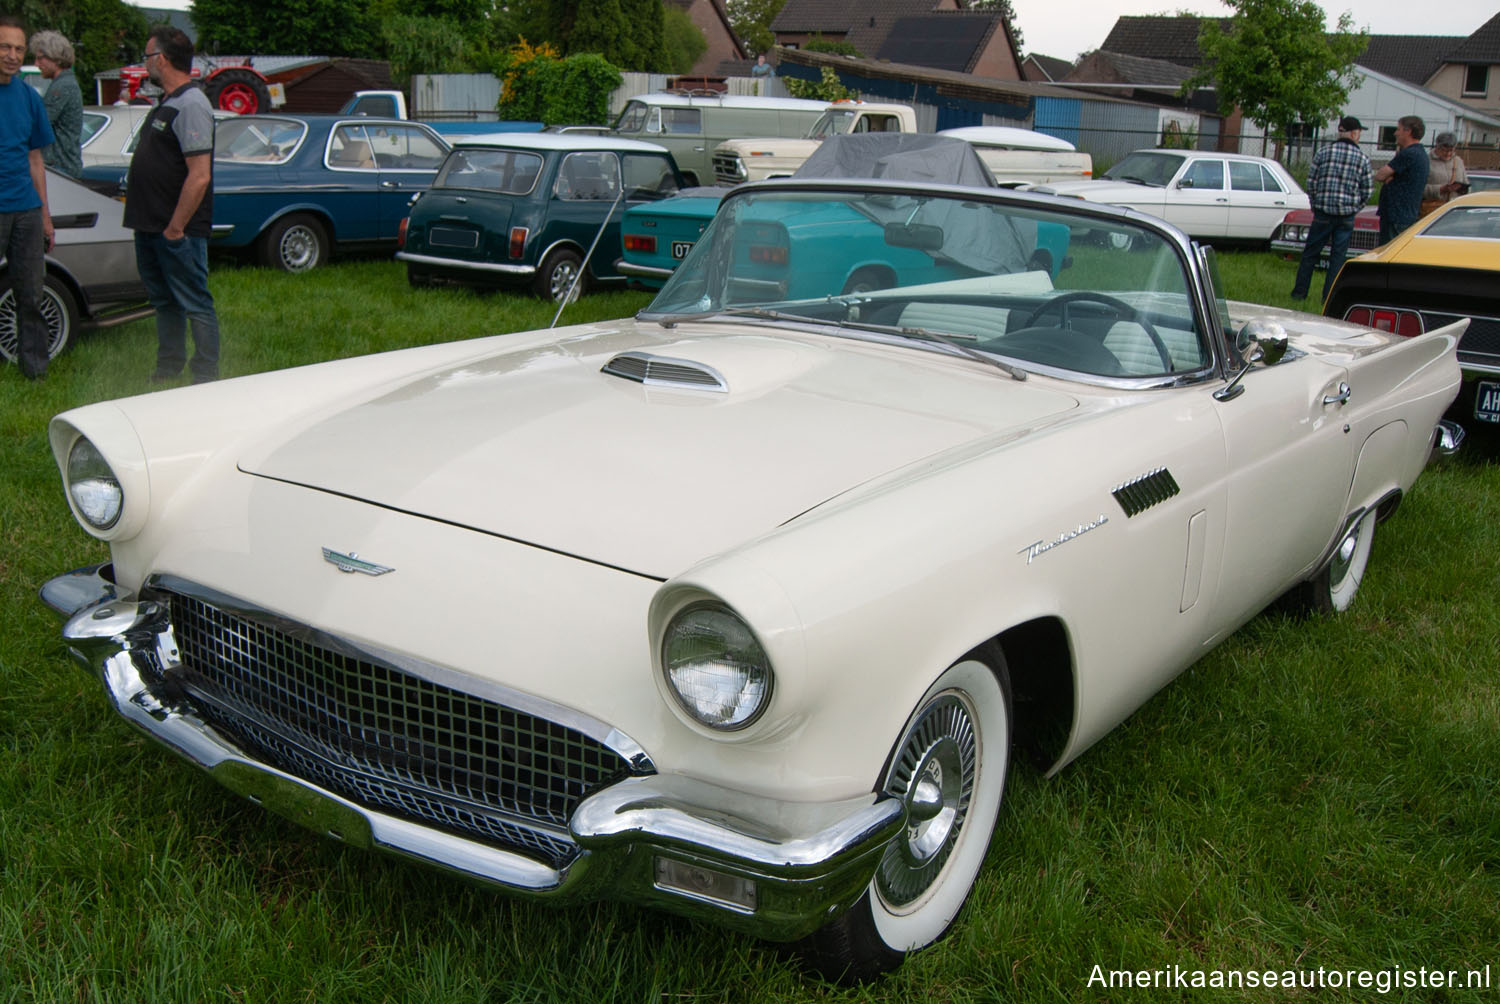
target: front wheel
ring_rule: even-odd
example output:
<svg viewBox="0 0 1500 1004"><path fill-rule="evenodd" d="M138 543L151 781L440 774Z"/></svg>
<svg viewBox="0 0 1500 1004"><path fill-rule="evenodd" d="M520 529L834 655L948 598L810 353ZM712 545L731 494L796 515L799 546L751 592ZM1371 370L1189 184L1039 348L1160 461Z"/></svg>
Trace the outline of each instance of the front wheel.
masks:
<svg viewBox="0 0 1500 1004"><path fill-rule="evenodd" d="M329 243L326 229L316 218L303 214L295 214L280 219L269 228L262 239L261 256L264 265L292 273L307 272L327 262Z"/></svg>
<svg viewBox="0 0 1500 1004"><path fill-rule="evenodd" d="M946 670L924 695L895 750L881 789L907 803L908 827L888 845L867 890L850 910L799 945L803 957L827 978L848 982L866 981L901 964L906 954L934 943L946 933L970 893L986 853L1003 798L1011 744L1011 716L1008 675L999 650L986 650L983 655L972 654Z"/></svg>

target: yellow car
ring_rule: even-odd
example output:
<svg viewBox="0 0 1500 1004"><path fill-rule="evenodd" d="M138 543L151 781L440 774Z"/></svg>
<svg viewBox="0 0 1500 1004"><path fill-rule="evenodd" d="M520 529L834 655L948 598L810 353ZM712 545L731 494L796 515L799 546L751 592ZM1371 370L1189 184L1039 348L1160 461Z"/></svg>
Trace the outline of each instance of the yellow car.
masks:
<svg viewBox="0 0 1500 1004"><path fill-rule="evenodd" d="M1423 219L1386 245L1347 261L1334 283L1324 309L1325 315L1405 335L1421 335L1466 316L1472 320L1458 347L1458 357L1465 374L1465 385L1454 407L1477 422L1500 426L1500 191L1484 191L1457 198Z"/></svg>

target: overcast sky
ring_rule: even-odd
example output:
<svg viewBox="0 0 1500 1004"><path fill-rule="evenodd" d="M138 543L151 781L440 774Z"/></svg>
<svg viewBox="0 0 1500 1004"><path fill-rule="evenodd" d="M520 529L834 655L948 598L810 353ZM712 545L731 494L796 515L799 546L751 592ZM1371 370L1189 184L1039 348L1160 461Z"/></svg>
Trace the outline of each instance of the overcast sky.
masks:
<svg viewBox="0 0 1500 1004"><path fill-rule="evenodd" d="M1173 13L1182 8L1157 0L1011 0L1023 38L1023 52L1053 56L1071 61L1081 53L1098 48L1119 16ZM1329 28L1335 27L1339 14L1347 9L1354 13L1355 26L1372 34L1439 35L1468 36L1498 12L1472 0L1441 0L1432 3L1409 0L1361 0L1357 8L1326 3L1322 6L1329 15ZM1224 16L1233 12L1220 4L1195 3L1190 9L1206 16Z"/></svg>

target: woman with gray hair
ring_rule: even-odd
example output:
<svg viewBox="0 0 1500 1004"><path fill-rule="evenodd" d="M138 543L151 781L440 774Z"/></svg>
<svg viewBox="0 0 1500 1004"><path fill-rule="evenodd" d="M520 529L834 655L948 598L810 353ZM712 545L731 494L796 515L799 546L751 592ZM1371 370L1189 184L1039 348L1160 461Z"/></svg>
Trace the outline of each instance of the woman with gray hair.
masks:
<svg viewBox="0 0 1500 1004"><path fill-rule="evenodd" d="M1428 178L1423 194L1421 210L1423 216L1457 195L1465 194L1469 187L1464 163L1456 153L1456 137L1453 132L1445 131L1436 134L1431 148Z"/></svg>
<svg viewBox="0 0 1500 1004"><path fill-rule="evenodd" d="M82 101L81 91L73 72L74 50L68 39L57 31L39 31L30 38L30 46L35 62L43 77L51 82L42 100L55 136L55 143L43 150L43 160L48 167L75 178L80 177L82 169L81 155Z"/></svg>

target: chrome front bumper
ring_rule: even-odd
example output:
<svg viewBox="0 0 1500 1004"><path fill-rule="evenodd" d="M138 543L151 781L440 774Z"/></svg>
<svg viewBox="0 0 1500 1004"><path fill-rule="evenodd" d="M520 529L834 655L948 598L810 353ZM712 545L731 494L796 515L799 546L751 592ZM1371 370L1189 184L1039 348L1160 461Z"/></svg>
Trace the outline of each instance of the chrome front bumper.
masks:
<svg viewBox="0 0 1500 1004"><path fill-rule="evenodd" d="M888 842L906 825L906 810L901 800L873 793L837 803L794 803L752 795L678 775L633 776L587 796L574 811L568 830L582 853L561 870L509 851L366 807L260 762L211 727L189 703L155 692L141 671L162 646L176 646L164 607L154 602L118 595L107 565L80 569L49 581L41 590L42 600L65 620L62 633L73 657L100 677L112 706L128 722L209 773L224 786L297 823L351 845L400 855L512 893L561 900L614 898L647 903L774 940L792 940L813 932L861 896Z"/></svg>

